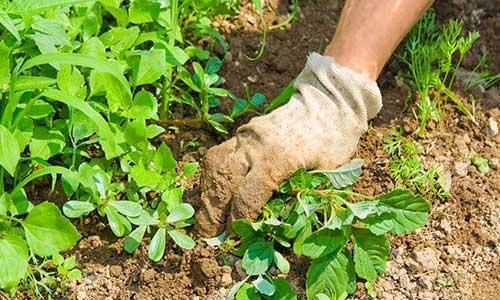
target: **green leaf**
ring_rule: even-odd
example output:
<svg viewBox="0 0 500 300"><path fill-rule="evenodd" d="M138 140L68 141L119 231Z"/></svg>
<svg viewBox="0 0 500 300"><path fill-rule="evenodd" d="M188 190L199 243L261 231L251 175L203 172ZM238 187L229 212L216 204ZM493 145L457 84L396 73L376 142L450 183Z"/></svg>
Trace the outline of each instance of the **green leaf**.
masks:
<svg viewBox="0 0 500 300"><path fill-rule="evenodd" d="M275 251L274 254L274 262L275 264L282 273L287 274L289 274L288 273L290 269L290 265L288 261L284 258L282 254L277 251Z"/></svg>
<svg viewBox="0 0 500 300"><path fill-rule="evenodd" d="M186 63L189 59L189 57L185 51L181 48L176 46L167 46L166 49L166 60L168 64L176 66L181 66Z"/></svg>
<svg viewBox="0 0 500 300"><path fill-rule="evenodd" d="M359 277L370 281L374 281L377 279L377 275L385 272L386 261L390 250L390 243L384 235L375 235L367 229L355 228L353 229L354 239L354 254L355 270Z"/></svg>
<svg viewBox="0 0 500 300"><path fill-rule="evenodd" d="M0 289L7 290L17 287L20 282L25 276L28 269L28 250L25 240L16 235L10 235L8 234L0 237L0 266L2 266L0 269Z"/></svg>
<svg viewBox="0 0 500 300"><path fill-rule="evenodd" d="M190 249L194 248L195 244L195 242L188 236L175 229L169 228L167 228L167 232L174 241L176 244L185 249Z"/></svg>
<svg viewBox="0 0 500 300"><path fill-rule="evenodd" d="M355 216L361 219L364 219L369 215L377 212L377 208L378 202L376 201L364 201L360 202L349 204L349 208Z"/></svg>
<svg viewBox="0 0 500 300"><path fill-rule="evenodd" d="M325 294L331 299L337 300L338 299L344 299L347 295L346 289L348 288L349 277L346 271L348 263L347 257L340 251L313 261L310 266L306 274L306 291L307 299L317 299L316 295L321 294Z"/></svg>
<svg viewBox="0 0 500 300"><path fill-rule="evenodd" d="M224 243L224 241L227 235L227 231L225 230L219 235L215 237L211 238L206 238L202 239L208 244L206 245L214 246L218 246ZM1 210L0 212L1 214Z"/></svg>
<svg viewBox="0 0 500 300"><path fill-rule="evenodd" d="M156 225L160 223L160 222L157 217L153 217L150 212L146 211L147 210L142 210L141 214L139 216L135 217L128 217L129 221L133 224L138 225Z"/></svg>
<svg viewBox="0 0 500 300"><path fill-rule="evenodd" d="M142 212L142 207L139 203L131 201L122 200L118 201L114 200L110 200L107 205L110 205L117 209L117 211L126 216L132 217L136 217L140 215Z"/></svg>
<svg viewBox="0 0 500 300"><path fill-rule="evenodd" d="M155 124L149 124L146 129L146 135L148 139L151 139L155 137L164 132L165 132L165 128L162 127Z"/></svg>
<svg viewBox="0 0 500 300"><path fill-rule="evenodd" d="M159 184L162 177L159 173L149 170L145 169L142 164L139 164L134 166L130 168L130 174L132 178L137 184L137 185L151 188L153 189Z"/></svg>
<svg viewBox="0 0 500 300"><path fill-rule="evenodd" d="M27 61L21 68L20 73L32 67L45 64L52 63L67 64L76 65L93 68L98 71L112 75L120 82L121 88L128 88L128 83L122 73L121 66L117 63L108 61L102 58L89 56L73 53L48 53L36 56Z"/></svg>
<svg viewBox="0 0 500 300"><path fill-rule="evenodd" d="M66 145L65 138L63 134L58 130L53 129L45 127L35 127L34 129L32 138L29 144L29 146L31 157L39 157L46 160L55 155L60 154L62 150Z"/></svg>
<svg viewBox="0 0 500 300"><path fill-rule="evenodd" d="M9 89L10 81L10 49L5 45L4 41L0 41L0 57L4 57L3 58L0 62L0 94L1 94Z"/></svg>
<svg viewBox="0 0 500 300"><path fill-rule="evenodd" d="M198 162L190 162L192 163L187 163L183 165L183 167L184 175L190 178L192 178L195 174L198 168L199 164Z"/></svg>
<svg viewBox="0 0 500 300"><path fill-rule="evenodd" d="M12 176L14 176L17 164L20 158L20 152L19 145L14 135L4 126L0 124L0 165Z"/></svg>
<svg viewBox="0 0 500 300"><path fill-rule="evenodd" d="M297 298L296 294L295 293L287 280L283 278L279 277L276 277L278 278L272 280L272 282L275 288L276 289L274 294L271 298L271 300L296 300Z"/></svg>
<svg viewBox="0 0 500 300"><path fill-rule="evenodd" d="M163 141L156 151L154 155L153 161L156 169L163 172L174 170L175 170L177 163L173 155L170 150Z"/></svg>
<svg viewBox="0 0 500 300"><path fill-rule="evenodd" d="M163 201L167 204L167 208L170 212L174 211L175 208L183 203L182 198L184 190L182 187L172 187L164 192L162 195L162 201Z"/></svg>
<svg viewBox="0 0 500 300"><path fill-rule="evenodd" d="M263 274L267 271L271 264L274 258L274 249L272 244L265 242L256 242L249 247L246 251L242 261L242 266L248 275L256 275Z"/></svg>
<svg viewBox="0 0 500 300"><path fill-rule="evenodd" d="M96 207L91 202L85 201L81 201L73 200L71 201L65 202L63 206L63 212L67 217L72 218L77 218L87 214L94 210Z"/></svg>
<svg viewBox="0 0 500 300"><path fill-rule="evenodd" d="M308 236L304 241L302 245L302 254L314 258L318 258L329 254L343 248L346 243L348 239L347 233L343 230L334 230L327 228L323 228Z"/></svg>
<svg viewBox="0 0 500 300"><path fill-rule="evenodd" d="M127 110L122 113L122 116L129 118L134 118L141 117L145 119L157 119L157 101L155 97L149 92L144 90L140 90L134 97L134 101L131 107Z"/></svg>
<svg viewBox="0 0 500 300"><path fill-rule="evenodd" d="M349 186L353 184L361 174L362 170L361 169L365 161L359 158L357 158L352 160L347 164L343 166L332 171L325 171L321 170L317 171L313 171L313 173L321 173L328 177L336 189L340 189Z"/></svg>
<svg viewBox="0 0 500 300"><path fill-rule="evenodd" d="M136 119L131 122L127 123L124 129L124 135L126 140L130 145L138 147L142 149L146 150L149 144L148 139L146 135L146 124L145 120L141 116L141 118Z"/></svg>
<svg viewBox="0 0 500 300"><path fill-rule="evenodd" d="M120 155L124 152L115 141L116 137L108 123L99 113L86 102L76 97L68 95L60 91L53 89L43 92L44 96L64 103L81 111L93 121L97 127L96 130L101 138L100 142L105 153L106 158L110 159Z"/></svg>
<svg viewBox="0 0 500 300"><path fill-rule="evenodd" d="M152 260L156 262L158 262L163 256L165 250L166 240L166 229L164 228L159 228L153 237L150 244L148 251L148 257Z"/></svg>
<svg viewBox="0 0 500 300"><path fill-rule="evenodd" d="M152 83L156 81L165 73L167 68L166 59L166 53L164 49L152 49L152 50L140 52L140 57L138 63L134 63L132 67L132 75L133 81L135 86Z"/></svg>
<svg viewBox="0 0 500 300"><path fill-rule="evenodd" d="M93 121L83 112L78 110L74 112L71 118L72 125L71 129L74 140L77 142L90 136L97 131L97 127Z"/></svg>
<svg viewBox="0 0 500 300"><path fill-rule="evenodd" d="M17 41L21 41L21 38L17 30L13 21L12 20L4 10L0 8L0 24L6 29L15 37Z"/></svg>
<svg viewBox="0 0 500 300"><path fill-rule="evenodd" d="M255 93L251 100L251 104L255 105L253 106L258 106L264 103L265 103L266 99L265 95L264 95L261 93Z"/></svg>
<svg viewBox="0 0 500 300"><path fill-rule="evenodd" d="M129 253L133 253L139 246L140 245L145 233L147 226L140 226L130 233L123 243L123 249Z"/></svg>
<svg viewBox="0 0 500 300"><path fill-rule="evenodd" d="M32 251L37 255L47 257L67 249L76 243L81 237L77 230L70 221L63 216L57 206L49 202L43 202L32 209L26 219L21 223L25 230L27 243Z"/></svg>
<svg viewBox="0 0 500 300"><path fill-rule="evenodd" d="M80 5L91 2L93 2L96 0L16 0L12 12L17 14L22 13L28 13L32 15L38 14L43 12L52 11L57 8L65 7L75 5L75 6Z"/></svg>
<svg viewBox="0 0 500 300"><path fill-rule="evenodd" d="M217 73L220 69L222 67L223 61L217 57L213 57L211 58L210 58L205 67L205 73L210 75L213 74Z"/></svg>
<svg viewBox="0 0 500 300"><path fill-rule="evenodd" d="M236 300L260 300L261 298L257 290L253 285L248 283L244 281L241 281L230 290L226 299L233 299L234 295L231 294L232 290L237 287L239 288L234 291L236 294Z"/></svg>
<svg viewBox="0 0 500 300"><path fill-rule="evenodd" d="M149 0L134 0L131 5L129 9L129 19L131 23L138 24L152 22L157 19L160 11L160 2Z"/></svg>
<svg viewBox="0 0 500 300"><path fill-rule="evenodd" d="M168 215L167 220L167 222L172 223L173 223L191 218L194 214L194 210L192 206L190 204L186 203L182 203L174 208L170 215Z"/></svg>
<svg viewBox="0 0 500 300"><path fill-rule="evenodd" d="M55 109L48 103L42 100L36 100L31 108L26 112L26 116L33 119L41 119L46 117L54 113L55 113Z"/></svg>
<svg viewBox="0 0 500 300"><path fill-rule="evenodd" d="M16 78L16 82L15 89L16 91L29 90L43 89L48 87L57 83L57 80L53 78L46 77L40 76L31 76L21 75Z"/></svg>
<svg viewBox="0 0 500 300"><path fill-rule="evenodd" d="M403 190L398 188L390 192L375 199L379 202L378 208L380 212L385 213L391 218L384 218L382 221L369 224L368 229L373 232L378 229L385 232L389 231L394 234L403 234L414 230L425 224L428 218L428 213L430 209L430 205L420 196L415 196L410 190Z"/></svg>
<svg viewBox="0 0 500 300"><path fill-rule="evenodd" d="M275 292L275 288L273 284L272 284L268 281L261 276L263 275L259 275L257 279L255 279L252 283L260 293L268 296L272 296Z"/></svg>
<svg viewBox="0 0 500 300"><path fill-rule="evenodd" d="M130 232L131 230L131 225L130 223L125 217L118 213L117 209L111 206L105 206L104 211L108 220L110 227L114 234L118 237L120 237Z"/></svg>

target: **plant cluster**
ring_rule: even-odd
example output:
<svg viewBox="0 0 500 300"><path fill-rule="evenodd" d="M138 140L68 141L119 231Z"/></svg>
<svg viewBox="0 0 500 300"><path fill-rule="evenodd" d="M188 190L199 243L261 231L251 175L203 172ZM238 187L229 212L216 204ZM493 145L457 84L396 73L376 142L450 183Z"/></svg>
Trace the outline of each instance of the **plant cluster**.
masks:
<svg viewBox="0 0 500 300"><path fill-rule="evenodd" d="M153 235L149 249L149 257L156 261L162 257L169 237L182 248L192 248L195 242L183 232L183 228L192 224L193 208L182 200L185 179L196 174L197 163L178 164L166 144L157 139L165 130L162 125L187 124L194 120L209 124L219 131L226 132L223 123L262 104L266 99L260 93L242 100L218 86L223 80L217 73L224 62L198 46L199 39L225 41L210 26L212 17L217 14L232 14L237 7L236 1L227 0L181 1L123 0L16 0L0 2L0 264L0 288L13 295L22 279L46 287L44 266L53 259L62 278L73 278L77 274L56 255L74 244L81 237L76 228L66 217L78 218L95 213L105 218L115 236L127 236L124 242L125 251L132 252L137 248L146 233ZM52 193L58 181L69 201L63 204L63 215L58 207L50 202L33 201L29 195ZM219 98L228 96L236 101L234 105L226 114L212 112L220 103ZM194 115L192 119L172 120L173 105ZM50 189L41 191L38 187L49 184Z"/></svg>
<svg viewBox="0 0 500 300"><path fill-rule="evenodd" d="M459 97L451 90L459 67L465 55L480 36L478 32L469 32L465 38L461 36L463 20L452 20L439 31L435 21L435 13L431 8L410 32L404 45L404 52L395 56L407 66L407 70L398 74L407 81L411 89L415 91L416 105L415 117L420 123L418 135L423 136L426 130L427 123L431 120L442 122L446 103L449 98L456 105L457 109L474 122L474 116ZM454 59L458 55L458 59Z"/></svg>
<svg viewBox="0 0 500 300"><path fill-rule="evenodd" d="M392 177L399 183L403 185L414 189L422 194L428 195L442 199L450 194L443 189L446 179L443 168L441 164L434 164L427 169L421 157L424 153L425 149L421 145L417 145L415 141L410 137L403 136L402 130L393 128L392 131L393 138L385 138L383 147L392 157L391 167L390 168Z"/></svg>
<svg viewBox="0 0 500 300"><path fill-rule="evenodd" d="M374 293L372 284L379 274L384 272L390 246L386 234L403 234L417 229L426 222L430 206L422 197L416 196L409 190L396 189L378 197L370 197L352 191L351 187L361 173L363 160L355 159L347 165L333 171L320 171L308 172L302 169L296 172L291 179L280 186L280 193L266 204L258 221L236 220L232 223L234 232L221 247L242 258L242 266L248 276L231 288L227 299L248 300L268 299L279 300L289 300L296 299L295 293L283 274L276 277L276 273L288 274L291 265L285 257L293 250L294 255L310 257L311 261L306 277L306 291L307 299L346 299L348 295L354 293L357 279L364 279L368 292Z"/></svg>

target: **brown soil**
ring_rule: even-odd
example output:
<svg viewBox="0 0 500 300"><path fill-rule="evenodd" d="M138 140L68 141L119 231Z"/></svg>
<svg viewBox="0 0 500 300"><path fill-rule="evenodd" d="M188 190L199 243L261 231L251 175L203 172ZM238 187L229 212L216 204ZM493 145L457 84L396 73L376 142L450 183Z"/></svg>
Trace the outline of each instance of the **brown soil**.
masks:
<svg viewBox="0 0 500 300"><path fill-rule="evenodd" d="M485 300L500 299L498 288L500 281L500 174L495 168L486 175L479 173L466 157L473 150L489 159L500 158L500 135L490 139L481 131L490 117L500 122L498 86L486 91L477 88L473 92L478 101L476 125L449 107L444 124L434 126L426 138L417 141L428 150L423 160L430 164L436 162L442 163L450 180L450 196L444 200L434 201L430 221L422 228L411 234L391 239L392 249L386 272L375 284L380 299L391 300L413 299L430 300L438 299ZM69 283L61 292L55 295L54 299L133 299L222 300L230 287L242 277L240 265L235 257L225 257L215 248L199 243L194 250L185 251L169 243L167 254L159 263L153 263L147 257L147 249L143 246L131 256L121 248L122 239L117 239L100 219L88 218L79 227L84 237L68 254L75 254L84 278ZM236 26L220 25L231 50L221 73L226 80L225 87L243 97L246 84L253 93L261 92L270 98L276 96L303 67L308 53L324 48L334 31L342 5L341 1L325 0L300 0L299 19L286 29L269 32L264 56L258 61L249 61L244 55L254 56L260 45L261 34L255 30L259 27L258 17L250 10L244 7L241 16L231 22ZM395 76L401 67L397 61L391 60L378 81L384 98L384 107L369 132L362 140L356 155L366 160L365 170L355 189L369 195L384 193L395 185L390 175L390 158L382 148L384 138L390 136L390 128L401 127L409 134L417 127L410 112L403 112L403 102L407 91L396 82ZM466 69L471 70L481 55L481 48L489 49L489 66L493 72L500 72L500 1L472 1L454 0L437 2L435 6L440 23L459 16L465 18L465 30L478 30L482 37L464 63ZM186 161L200 158L212 144L222 141L208 130L187 130L168 137L168 142L179 159ZM295 287L300 300L304 298L304 276L308 261L290 256L293 261L289 279ZM184 145L193 138L201 141L202 147L194 150ZM467 163L466 174L458 175L455 171L456 162ZM368 299L361 285L356 295L358 299ZM19 292L16 299L30 299L30 295ZM195 187L186 194L188 198L198 195ZM279 19L268 14L267 22L272 23ZM249 116L237 122L241 124L248 120ZM458 90L458 94L469 95Z"/></svg>

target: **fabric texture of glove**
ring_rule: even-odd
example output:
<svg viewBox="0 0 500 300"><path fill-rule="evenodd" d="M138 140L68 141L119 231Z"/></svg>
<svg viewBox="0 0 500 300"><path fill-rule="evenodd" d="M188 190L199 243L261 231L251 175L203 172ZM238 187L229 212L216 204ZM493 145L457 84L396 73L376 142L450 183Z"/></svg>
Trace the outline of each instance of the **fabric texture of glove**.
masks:
<svg viewBox="0 0 500 300"><path fill-rule="evenodd" d="M239 128L235 136L227 141L210 149L204 158L201 182L202 193L200 207L196 215L196 231L203 236L214 236L222 231L227 221L241 218L254 219L258 216L262 207L277 189L279 184L299 168L314 169L334 169L346 163L354 151L360 137L368 129L368 120L374 117L382 107L381 95L376 83L366 77L336 63L333 58L312 53L308 58L305 68L298 77L294 85L297 91L286 104L267 115L253 118L249 123Z"/></svg>

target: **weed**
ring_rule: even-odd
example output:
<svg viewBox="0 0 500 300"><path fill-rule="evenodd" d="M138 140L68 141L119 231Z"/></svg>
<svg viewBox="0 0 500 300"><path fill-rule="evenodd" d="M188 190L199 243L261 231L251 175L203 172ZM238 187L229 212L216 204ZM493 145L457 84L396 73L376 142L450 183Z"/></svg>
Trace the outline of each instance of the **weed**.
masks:
<svg viewBox="0 0 500 300"><path fill-rule="evenodd" d="M295 293L290 285L284 278L270 275L269 269L273 264L283 275L290 271L290 264L281 251L284 247L292 249L296 256L306 255L312 259L306 275L306 293L308 299L344 299L355 291L357 277L367 281L367 288L372 297L377 296L370 283L376 281L377 275L385 271L385 263L391 247L385 233L402 234L416 229L426 222L430 206L424 199L407 190L397 189L378 197L369 197L352 191L350 187L361 174L362 160L356 158L351 163L333 171L321 171L307 172L303 169L299 170L286 182L280 185L280 193L273 197L264 208L261 216L255 223L244 220L237 220L232 223L234 234L220 247L242 258L242 266L248 276L231 288L227 299L296 299Z"/></svg>
<svg viewBox="0 0 500 300"><path fill-rule="evenodd" d="M489 70L487 62L488 52L484 51L482 56L480 60L476 66L475 66L466 82L466 90L471 89L478 85L482 85L486 90L493 86L500 81L500 74L492 75ZM474 74L478 74L478 76L473 76Z"/></svg>
<svg viewBox="0 0 500 300"><path fill-rule="evenodd" d="M435 23L435 14L434 10L429 10L411 31L404 45L404 54L396 54L397 58L407 66L407 71L398 75L407 80L411 88L415 91L416 105L415 117L420 123L418 135L423 137L429 120L442 121L444 113L445 105L449 99L453 102L459 111L474 121L474 117L459 97L451 91L459 67L465 55L479 37L479 32L470 32L467 37L460 37L464 21L458 20L452 20L439 32ZM454 64L453 56L458 51L458 58Z"/></svg>
<svg viewBox="0 0 500 300"><path fill-rule="evenodd" d="M392 129L393 138L385 138L383 147L393 158L390 169L392 177L403 186L407 186L416 190L420 193L429 195L442 199L450 194L442 189L446 181L443 168L440 164L435 164L426 169L420 155L424 154L424 148L418 144L418 147L412 138L403 136L402 130Z"/></svg>
<svg viewBox="0 0 500 300"><path fill-rule="evenodd" d="M488 159L477 154L476 152L472 151L469 155L469 157L470 161L474 164L480 173L484 174L488 173L490 169L489 166L489 161Z"/></svg>

